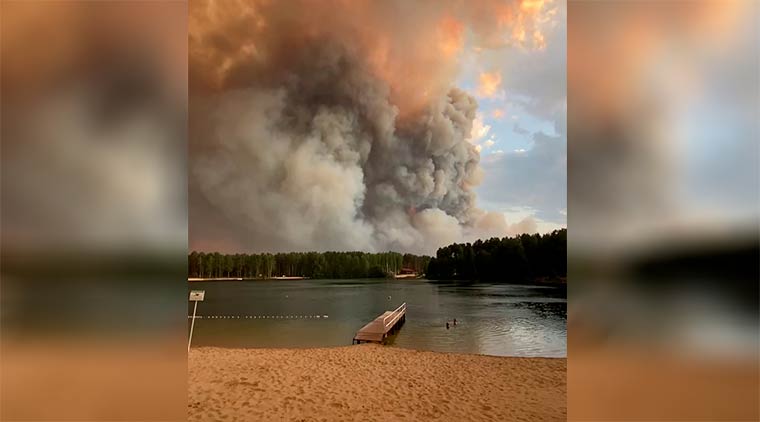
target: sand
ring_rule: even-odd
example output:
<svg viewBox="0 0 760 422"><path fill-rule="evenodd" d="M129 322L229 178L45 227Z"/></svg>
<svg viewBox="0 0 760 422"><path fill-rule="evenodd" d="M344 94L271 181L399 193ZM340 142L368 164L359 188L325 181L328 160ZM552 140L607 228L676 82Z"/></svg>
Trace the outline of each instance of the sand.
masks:
<svg viewBox="0 0 760 422"><path fill-rule="evenodd" d="M512 358L417 351L371 344L319 349L243 349L193 348L189 355L189 421L281 421L394 421L398 420L479 421L564 421L566 417L566 359L546 358Z"/></svg>

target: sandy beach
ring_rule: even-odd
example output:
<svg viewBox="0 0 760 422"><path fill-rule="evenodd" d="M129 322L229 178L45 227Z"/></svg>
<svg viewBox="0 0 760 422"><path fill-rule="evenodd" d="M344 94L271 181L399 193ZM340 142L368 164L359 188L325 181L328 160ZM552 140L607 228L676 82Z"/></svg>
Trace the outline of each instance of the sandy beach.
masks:
<svg viewBox="0 0 760 422"><path fill-rule="evenodd" d="M482 420L505 421L557 421L566 419L566 359L548 358L512 358L417 351L371 344L335 348L313 349L243 349L195 348L190 351L188 364L189 376L188 414L191 421L235 420L258 421L389 421L402 420L475 421Z"/></svg>

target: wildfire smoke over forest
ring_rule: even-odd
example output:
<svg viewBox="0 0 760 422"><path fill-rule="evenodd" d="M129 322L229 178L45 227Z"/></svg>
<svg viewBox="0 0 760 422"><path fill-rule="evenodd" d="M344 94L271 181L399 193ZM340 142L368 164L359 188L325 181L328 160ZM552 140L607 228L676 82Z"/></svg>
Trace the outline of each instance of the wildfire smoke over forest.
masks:
<svg viewBox="0 0 760 422"><path fill-rule="evenodd" d="M478 209L473 189L482 181L479 150L469 141L478 106L474 97L454 85L463 48L496 49L506 46L541 50L545 46L541 28L552 16L552 4L543 1L417 2L333 1L322 2L224 1L197 1L190 4L189 72L190 76L190 248L208 250L397 250L427 253L444 244L477 236L505 236L510 228L502 215Z"/></svg>

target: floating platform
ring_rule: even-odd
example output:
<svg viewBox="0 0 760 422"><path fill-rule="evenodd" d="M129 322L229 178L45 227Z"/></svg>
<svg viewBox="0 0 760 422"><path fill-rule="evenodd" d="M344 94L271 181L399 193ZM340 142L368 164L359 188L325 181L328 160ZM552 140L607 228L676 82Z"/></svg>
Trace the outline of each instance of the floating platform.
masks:
<svg viewBox="0 0 760 422"><path fill-rule="evenodd" d="M399 329L405 321L405 317L407 306L405 302L396 309L392 311L387 311L367 324L356 333L351 344L359 344L363 342L367 342L384 343L388 336Z"/></svg>

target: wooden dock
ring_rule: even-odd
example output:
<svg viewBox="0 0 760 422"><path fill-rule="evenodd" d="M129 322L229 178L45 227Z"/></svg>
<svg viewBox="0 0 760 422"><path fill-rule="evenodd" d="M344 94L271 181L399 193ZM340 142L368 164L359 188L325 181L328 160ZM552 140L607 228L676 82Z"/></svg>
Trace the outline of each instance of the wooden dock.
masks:
<svg viewBox="0 0 760 422"><path fill-rule="evenodd" d="M388 336L399 329L405 321L405 316L407 307L405 302L393 311L387 311L373 320L362 328L355 334L352 344L359 344L363 342L371 342L384 343Z"/></svg>

